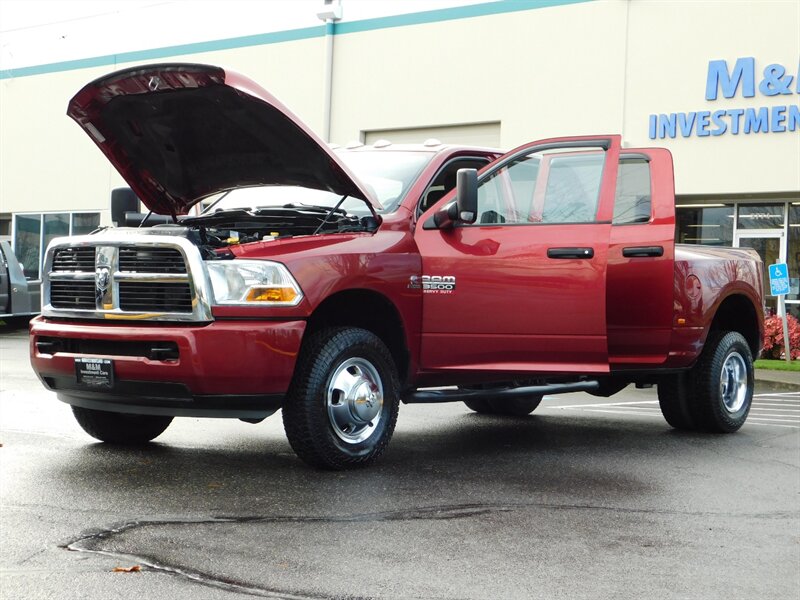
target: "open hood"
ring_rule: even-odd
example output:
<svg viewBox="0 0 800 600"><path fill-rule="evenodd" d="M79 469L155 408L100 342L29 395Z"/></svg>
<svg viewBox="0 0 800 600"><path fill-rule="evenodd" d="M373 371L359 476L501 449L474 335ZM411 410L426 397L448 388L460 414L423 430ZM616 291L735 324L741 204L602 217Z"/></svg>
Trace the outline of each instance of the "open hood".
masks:
<svg viewBox="0 0 800 600"><path fill-rule="evenodd" d="M195 64L157 64L130 68L107 75L88 84L70 101L67 114L87 132L147 207L155 213L176 215L182 214L204 197L234 188L261 185L283 185L308 187L362 199L376 209L381 206L327 146L280 102L250 79L218 67Z"/></svg>

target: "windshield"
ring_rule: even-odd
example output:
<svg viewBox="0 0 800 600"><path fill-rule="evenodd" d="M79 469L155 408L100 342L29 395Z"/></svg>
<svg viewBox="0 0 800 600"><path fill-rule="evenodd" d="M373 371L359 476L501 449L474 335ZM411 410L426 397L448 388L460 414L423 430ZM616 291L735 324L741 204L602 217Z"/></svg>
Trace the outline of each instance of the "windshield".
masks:
<svg viewBox="0 0 800 600"><path fill-rule="evenodd" d="M344 151L337 151L337 155L368 189L383 207L382 213L389 213L394 211L416 178L433 156L433 152L417 151ZM214 196L202 204L210 208L211 212L222 209L280 206L291 204L333 207L341 200L340 196L330 192L294 186L262 186L236 189L226 194ZM362 216L370 214L370 210L364 201L356 198L348 198L339 207L350 213Z"/></svg>

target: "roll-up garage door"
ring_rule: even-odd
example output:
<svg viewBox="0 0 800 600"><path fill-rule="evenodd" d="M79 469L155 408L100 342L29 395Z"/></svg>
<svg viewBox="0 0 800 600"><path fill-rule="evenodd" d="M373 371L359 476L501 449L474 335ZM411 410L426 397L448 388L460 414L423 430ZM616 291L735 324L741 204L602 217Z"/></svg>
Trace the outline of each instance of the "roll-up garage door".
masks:
<svg viewBox="0 0 800 600"><path fill-rule="evenodd" d="M364 144L371 145L376 141L382 139L388 140L393 143L421 143L430 138L435 138L446 144L456 144L473 145L497 148L500 147L500 122L495 122L484 123L396 129L372 130L363 132Z"/></svg>

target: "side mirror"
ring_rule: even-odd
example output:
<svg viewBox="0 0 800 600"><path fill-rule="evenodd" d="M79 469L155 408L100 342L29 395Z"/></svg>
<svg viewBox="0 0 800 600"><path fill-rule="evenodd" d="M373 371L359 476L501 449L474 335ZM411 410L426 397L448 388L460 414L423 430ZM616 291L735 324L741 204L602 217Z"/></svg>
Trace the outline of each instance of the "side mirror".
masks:
<svg viewBox="0 0 800 600"><path fill-rule="evenodd" d="M477 220L478 200L478 182L476 169L459 169L457 173L457 186L456 201L458 209L458 220L465 223L473 223Z"/></svg>
<svg viewBox="0 0 800 600"><path fill-rule="evenodd" d="M112 190L110 207L111 219L115 226L120 227L126 226L126 212L138 213L140 209L140 200L130 188L117 188Z"/></svg>
<svg viewBox="0 0 800 600"><path fill-rule="evenodd" d="M456 200L447 204L435 213L433 219L436 228L442 229L451 227L457 223L474 223L477 218L477 169L459 169L457 173Z"/></svg>

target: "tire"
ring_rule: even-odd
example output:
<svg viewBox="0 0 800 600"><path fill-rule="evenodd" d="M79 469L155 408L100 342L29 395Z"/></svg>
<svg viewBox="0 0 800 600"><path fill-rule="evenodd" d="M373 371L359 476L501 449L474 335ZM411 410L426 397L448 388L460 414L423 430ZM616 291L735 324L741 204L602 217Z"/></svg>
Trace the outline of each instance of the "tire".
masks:
<svg viewBox="0 0 800 600"><path fill-rule="evenodd" d="M737 332L711 332L707 341L703 353L691 373L692 387L691 409L698 429L716 433L731 433L737 431L746 421L751 405L754 388L754 371L752 354L746 340Z"/></svg>
<svg viewBox="0 0 800 600"><path fill-rule="evenodd" d="M618 381L611 379L601 380L599 387L594 390L587 390L587 393L593 396L607 398L613 396L627 387L631 383L628 381Z"/></svg>
<svg viewBox="0 0 800 600"><path fill-rule="evenodd" d="M367 330L355 328L331 328L314 333L304 345L282 413L284 426L289 443L299 458L311 466L334 470L340 470L368 466L384 453L394 431L399 407L399 385L396 366L385 344L375 335Z"/></svg>
<svg viewBox="0 0 800 600"><path fill-rule="evenodd" d="M523 398L513 398L502 400L489 400L489 404L492 408L495 414L500 415L522 417L531 414L539 405L544 395L537 395Z"/></svg>
<svg viewBox="0 0 800 600"><path fill-rule="evenodd" d="M703 351L695 366L689 372L666 377L658 384L658 397L662 413L668 423L676 429L705 431L717 433L731 433L737 431L745 422L751 406L754 384L752 353L744 337L736 332L710 332Z"/></svg>
<svg viewBox="0 0 800 600"><path fill-rule="evenodd" d="M690 407L690 399L691 381L688 373L682 373L662 377L657 386L658 400L662 414L669 425L676 429L692 431L696 429L696 423Z"/></svg>
<svg viewBox="0 0 800 600"><path fill-rule="evenodd" d="M511 416L526 416L533 412L541 402L543 394L524 398L512 398L504 400L489 400L480 398L476 398L464 401L465 405L472 410L480 414Z"/></svg>
<svg viewBox="0 0 800 600"><path fill-rule="evenodd" d="M484 399L480 398L476 398L472 399L463 401L466 406L471 410L479 414L494 414L493 410L488 401Z"/></svg>
<svg viewBox="0 0 800 600"><path fill-rule="evenodd" d="M78 423L87 434L106 443L132 445L145 443L154 439L164 432L173 420L172 416L163 416L128 414L108 412L72 406L73 415Z"/></svg>

